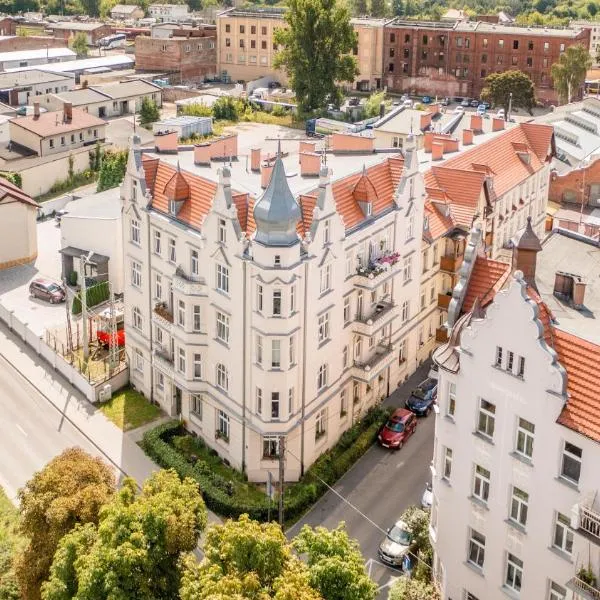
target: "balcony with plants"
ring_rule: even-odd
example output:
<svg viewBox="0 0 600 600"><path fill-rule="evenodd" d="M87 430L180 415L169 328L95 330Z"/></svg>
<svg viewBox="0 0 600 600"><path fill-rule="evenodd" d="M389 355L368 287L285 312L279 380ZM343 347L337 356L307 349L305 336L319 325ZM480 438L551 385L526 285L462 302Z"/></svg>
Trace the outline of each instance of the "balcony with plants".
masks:
<svg viewBox="0 0 600 600"><path fill-rule="evenodd" d="M574 578L568 581L566 587L574 593L574 598L580 600L600 600L600 588L598 584L598 577L594 572L590 564L586 565L582 565L578 570Z"/></svg>
<svg viewBox="0 0 600 600"><path fill-rule="evenodd" d="M162 326L169 331L174 321L173 313L166 302L157 302L154 307L153 314L153 321Z"/></svg>
<svg viewBox="0 0 600 600"><path fill-rule="evenodd" d="M388 251L383 253L377 257L371 257L366 264L359 264L356 270L357 279L355 279L355 283L362 287L371 287L383 279L385 274L390 274L397 270L401 259L400 253Z"/></svg>

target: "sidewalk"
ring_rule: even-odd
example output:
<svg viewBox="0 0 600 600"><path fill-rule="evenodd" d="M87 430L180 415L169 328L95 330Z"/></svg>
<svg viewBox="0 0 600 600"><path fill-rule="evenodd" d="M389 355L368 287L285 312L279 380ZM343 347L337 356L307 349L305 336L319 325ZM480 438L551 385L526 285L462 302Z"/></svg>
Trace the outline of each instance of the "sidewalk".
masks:
<svg viewBox="0 0 600 600"><path fill-rule="evenodd" d="M53 405L118 471L120 481L126 476L132 477L140 484L159 468L154 462L149 459L137 444L147 429L157 425L162 419L156 421L151 424L125 433L110 421L59 374L55 372L28 346L20 340L2 324L0 324L0 353L40 395L46 401ZM220 518L209 511L209 522L221 522ZM28 417L34 418L35 414Z"/></svg>

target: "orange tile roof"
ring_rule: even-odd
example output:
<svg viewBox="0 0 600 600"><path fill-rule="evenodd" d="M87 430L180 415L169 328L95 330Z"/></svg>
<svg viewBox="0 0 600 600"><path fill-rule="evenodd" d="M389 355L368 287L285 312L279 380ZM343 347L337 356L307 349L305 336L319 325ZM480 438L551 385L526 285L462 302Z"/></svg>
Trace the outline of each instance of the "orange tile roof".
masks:
<svg viewBox="0 0 600 600"><path fill-rule="evenodd" d="M553 328L554 346L560 362L565 368L567 372L569 398L558 419L559 423L579 433L600 443L600 371L598 367L598 358L600 354L600 346L557 328Z"/></svg>
<svg viewBox="0 0 600 600"><path fill-rule="evenodd" d="M425 216L428 217L428 230L424 233L430 236L432 240L437 239L455 227L451 214L447 215L429 200L425 200Z"/></svg>
<svg viewBox="0 0 600 600"><path fill-rule="evenodd" d="M39 204L17 186L5 179L0 177L0 202L8 199L7 203L14 201L19 202L33 206L38 208Z"/></svg>
<svg viewBox="0 0 600 600"><path fill-rule="evenodd" d="M527 285L527 291L529 298L536 302L539 310L538 315L543 327L545 340L548 345L552 346L554 345L553 336L553 327L554 317L551 311L539 294L531 285Z"/></svg>
<svg viewBox="0 0 600 600"><path fill-rule="evenodd" d="M309 230L312 222L313 212L317 202L317 198L316 195L301 195L299 203L302 211L302 220L298 223L297 230L300 236L304 237Z"/></svg>
<svg viewBox="0 0 600 600"><path fill-rule="evenodd" d="M178 169L168 182L163 191L169 200L180 201L184 201L189 198L190 192L190 187L184 175Z"/></svg>
<svg viewBox="0 0 600 600"><path fill-rule="evenodd" d="M72 108L72 119L69 121L64 121L64 114L63 110L41 113L38 118L32 115L18 118L10 122L31 132L41 137L46 137L70 132L88 128L95 128L106 125L105 121L92 115L85 111L77 108Z"/></svg>
<svg viewBox="0 0 600 600"><path fill-rule="evenodd" d="M462 309L465 312L469 312L473 307L476 298L478 297L482 308L486 306L493 301L495 295L504 285L510 273L510 265L502 262L486 258L481 256L477 256L475 262L468 284L467 290Z"/></svg>

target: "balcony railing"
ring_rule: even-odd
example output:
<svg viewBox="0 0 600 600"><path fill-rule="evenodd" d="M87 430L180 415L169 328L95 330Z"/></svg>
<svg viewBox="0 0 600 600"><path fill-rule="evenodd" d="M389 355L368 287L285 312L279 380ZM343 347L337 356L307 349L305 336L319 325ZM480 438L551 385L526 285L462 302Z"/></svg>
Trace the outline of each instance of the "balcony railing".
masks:
<svg viewBox="0 0 600 600"><path fill-rule="evenodd" d="M374 309L369 316L363 315L357 315L356 320L361 323L371 325L375 323L380 320L393 309L395 305L390 302L382 301L377 303Z"/></svg>
<svg viewBox="0 0 600 600"><path fill-rule="evenodd" d="M587 600L600 600L600 591L597 587L593 586L586 582L582 579L577 576L575 576L567 583L567 587L572 591L578 596Z"/></svg>
<svg viewBox="0 0 600 600"><path fill-rule="evenodd" d="M372 279L388 271L400 261L400 254L397 252L390 252L384 254L378 258L370 259L368 264L365 266L359 266L356 271L358 275Z"/></svg>
<svg viewBox="0 0 600 600"><path fill-rule="evenodd" d="M172 324L174 320L173 318L173 314L165 302L160 302L155 305L154 309L154 313L159 317L166 321L170 324Z"/></svg>
<svg viewBox="0 0 600 600"><path fill-rule="evenodd" d="M463 255L454 256L453 254L449 256L442 256L440 260L440 270L445 272L456 273L459 269L463 261Z"/></svg>
<svg viewBox="0 0 600 600"><path fill-rule="evenodd" d="M353 361L356 367L368 372L374 369L389 356L393 351L393 344L378 344L373 355L367 361Z"/></svg>
<svg viewBox="0 0 600 600"><path fill-rule="evenodd" d="M438 294L438 307L442 309L447 310L449 306L452 296L451 294Z"/></svg>
<svg viewBox="0 0 600 600"><path fill-rule="evenodd" d="M446 327L444 326L443 326L436 329L436 342L441 343L446 343L448 340L448 332Z"/></svg>
<svg viewBox="0 0 600 600"><path fill-rule="evenodd" d="M579 529L600 540L600 514L588 507L584 506L579 506Z"/></svg>

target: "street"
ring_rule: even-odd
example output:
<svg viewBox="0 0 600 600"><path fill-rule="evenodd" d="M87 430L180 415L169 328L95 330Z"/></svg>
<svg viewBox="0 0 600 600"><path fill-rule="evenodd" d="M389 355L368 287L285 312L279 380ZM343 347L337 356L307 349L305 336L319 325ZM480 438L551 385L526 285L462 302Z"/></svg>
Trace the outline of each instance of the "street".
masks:
<svg viewBox="0 0 600 600"><path fill-rule="evenodd" d="M389 584L401 573L379 562L377 551L386 530L393 525L407 507L419 503L424 489L431 476L429 468L432 459L435 418L434 412L429 417L419 419L417 430L401 451L395 452L373 445L361 459L335 484L334 489L356 508L350 506L331 491L324 495L308 513L287 532L288 537L294 536L305 523L313 526L322 525L332 529L341 521L345 521L349 536L358 539L370 575L380 588L378 600L386 600ZM402 406L410 391L426 378L429 367L424 365L385 401L386 405L398 407Z"/></svg>

